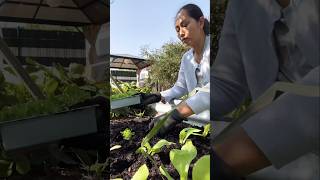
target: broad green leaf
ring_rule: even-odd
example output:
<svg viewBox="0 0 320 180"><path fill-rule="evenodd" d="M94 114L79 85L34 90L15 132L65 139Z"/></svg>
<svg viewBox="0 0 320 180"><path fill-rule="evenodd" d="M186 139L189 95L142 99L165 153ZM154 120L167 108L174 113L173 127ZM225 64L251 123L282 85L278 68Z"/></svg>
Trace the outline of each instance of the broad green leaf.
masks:
<svg viewBox="0 0 320 180"><path fill-rule="evenodd" d="M69 69L68 76L75 79L81 78L85 70L85 67L81 64L76 63L73 63L69 64Z"/></svg>
<svg viewBox="0 0 320 180"><path fill-rule="evenodd" d="M189 167L192 160L196 157L197 153L196 147L193 145L191 140L187 140L185 144L182 146L181 150L175 149L171 150L169 154L170 158L171 161L173 165L177 170L180 176L180 180L187 180Z"/></svg>
<svg viewBox="0 0 320 180"><path fill-rule="evenodd" d="M204 126L204 130L202 134L203 137L206 137L210 131L211 126L210 123Z"/></svg>
<svg viewBox="0 0 320 180"><path fill-rule="evenodd" d="M54 79L50 78L45 84L44 90L49 96L54 95L55 92L59 85L58 81L57 81Z"/></svg>
<svg viewBox="0 0 320 180"><path fill-rule="evenodd" d="M179 142L180 144L184 144L188 137L193 134L194 135L201 135L197 133L201 131L200 129L192 128L184 128L184 129L180 131L179 136Z"/></svg>
<svg viewBox="0 0 320 180"><path fill-rule="evenodd" d="M110 179L113 180L124 180L121 178L117 178L115 179Z"/></svg>
<svg viewBox="0 0 320 180"><path fill-rule="evenodd" d="M165 176L167 179L168 180L174 180L170 175L163 165L162 164L159 168L161 174Z"/></svg>
<svg viewBox="0 0 320 180"><path fill-rule="evenodd" d="M146 164L143 164L134 175L131 180L147 180L148 175L149 177L149 172L148 168Z"/></svg>
<svg viewBox="0 0 320 180"><path fill-rule="evenodd" d="M29 159L28 159L24 156L22 156L18 158L15 163L16 163L16 168L17 172L21 174L25 174L30 171L31 168Z"/></svg>
<svg viewBox="0 0 320 180"><path fill-rule="evenodd" d="M70 63L69 66L69 72L73 75L82 75L84 73L85 69L85 68L82 64L74 63Z"/></svg>
<svg viewBox="0 0 320 180"><path fill-rule="evenodd" d="M151 151L151 155L154 155L156 153L160 152L160 151L163 146L167 146L167 147L173 144L175 144L175 143L167 141L168 140L162 139L160 140L152 147Z"/></svg>
<svg viewBox="0 0 320 180"><path fill-rule="evenodd" d="M195 163L192 172L192 180L210 180L210 155L204 155Z"/></svg>
<svg viewBox="0 0 320 180"><path fill-rule="evenodd" d="M66 82L70 81L70 79L67 75L66 71L62 65L58 63L59 64L54 64L55 69L59 72L59 75L58 75L61 79L61 80Z"/></svg>
<svg viewBox="0 0 320 180"><path fill-rule="evenodd" d="M121 145L114 145L114 146L110 148L110 151L118 149L122 147Z"/></svg>
<svg viewBox="0 0 320 180"><path fill-rule="evenodd" d="M5 160L0 159L0 177L8 177L12 174L13 170L12 171L13 163L13 162Z"/></svg>

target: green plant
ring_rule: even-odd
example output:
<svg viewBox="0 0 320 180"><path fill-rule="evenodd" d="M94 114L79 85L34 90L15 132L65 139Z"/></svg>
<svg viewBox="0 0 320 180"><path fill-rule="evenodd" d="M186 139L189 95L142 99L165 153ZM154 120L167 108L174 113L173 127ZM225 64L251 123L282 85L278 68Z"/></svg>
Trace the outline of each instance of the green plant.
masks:
<svg viewBox="0 0 320 180"><path fill-rule="evenodd" d="M173 179L165 168L161 163L159 168L157 165L157 164L152 156L155 154L160 152L163 146L167 146L168 147L174 143L168 141L164 139L160 139L152 148L148 141L144 145L144 146L139 147L136 151L136 153L140 153L145 157L147 158L152 162L153 166L157 168L161 174L165 176L168 180L173 180Z"/></svg>
<svg viewBox="0 0 320 180"><path fill-rule="evenodd" d="M103 163L99 163L98 160L96 162L90 165L85 164L82 160L82 164L81 162L82 167L80 167L89 173L94 173L94 175L98 177L102 177L102 174L106 169L108 165L108 161L107 160Z"/></svg>
<svg viewBox="0 0 320 180"><path fill-rule="evenodd" d="M69 107L85 100L91 98L89 93L80 89L76 86L69 85L63 90L63 94L56 96L51 96L46 99L40 100L35 100L13 106L7 106L3 108L0 112L0 121L7 121L16 119L20 119L34 116L51 114L63 111L69 109Z"/></svg>
<svg viewBox="0 0 320 180"><path fill-rule="evenodd" d="M134 175L131 180L147 180L148 175L149 177L149 172L148 168L146 164L143 164Z"/></svg>
<svg viewBox="0 0 320 180"><path fill-rule="evenodd" d="M210 126L212 125L208 124L204 126L204 129L201 135L199 132L202 130L195 128L184 128L184 129L180 131L179 136L179 142L180 144L184 144L189 136L192 135L200 136L205 137L207 136L210 130Z"/></svg>
<svg viewBox="0 0 320 180"><path fill-rule="evenodd" d="M179 137L179 141L182 145L181 149L174 149L170 151L169 155L172 163L179 173L181 180L186 180L188 177L188 172L190 164L197 154L197 149L193 144L191 140L187 139L190 135L194 135L206 137L210 130L210 124L205 125L202 133L200 134L201 129L191 128L186 128L180 131ZM168 141L164 139L159 140L152 148L149 142L156 134L163 125L166 120L170 115L173 111L169 111L165 116L158 121L158 122L151 130L142 140L141 145L136 151L136 153L140 153L147 158L152 162L153 166L159 169L160 174L167 178L169 180L173 180L173 179L166 169L161 163L159 167L155 161L152 156L156 153L160 152L163 145L168 147L174 143ZM196 169L193 172L197 173L201 170L206 172L205 168L207 168L207 159L199 161Z"/></svg>
<svg viewBox="0 0 320 180"><path fill-rule="evenodd" d="M143 117L145 113L145 110L142 111L141 109L140 112L136 112L134 109L135 116L140 118L144 118Z"/></svg>
<svg viewBox="0 0 320 180"><path fill-rule="evenodd" d="M129 140L133 137L131 136L134 136L135 133L129 128L124 129L126 130L121 131L121 133L123 137L123 139L128 140Z"/></svg>
<svg viewBox="0 0 320 180"><path fill-rule="evenodd" d="M151 86L157 84L165 89L167 89L173 85L176 81L178 74L182 55L187 51L188 47L183 44L179 42L167 42L159 49L154 50L150 50L146 48L142 48L141 50L141 54L148 59L152 61L152 65L150 70L149 72L149 76L147 80L147 86Z"/></svg>
<svg viewBox="0 0 320 180"><path fill-rule="evenodd" d="M177 149L174 149L169 152L170 159L173 165L177 170L180 176L180 180L187 180L188 176L188 172L191 161L196 157L197 153L197 151L191 140L187 140L185 144L181 147L181 150Z"/></svg>
<svg viewBox="0 0 320 180"><path fill-rule="evenodd" d="M0 121L8 121L16 119L20 119L42 115L46 115L60 112L70 110L72 106L83 101L99 95L109 97L107 88L107 83L102 83L98 86L93 82L85 78L83 65L77 64L70 64L69 69L67 70L59 64L55 64L49 68L29 59L27 61L26 70L30 76L40 88L46 97L46 99L38 100L34 100L26 88L21 84L13 84L5 81L1 71L0 74L0 96L1 100L0 105ZM31 167L31 162L27 159L17 154L8 157L4 156L0 156L0 175L10 176L15 171L21 174L27 173ZM98 172L105 167L102 163L95 166L92 166L88 169ZM11 67L5 67L4 71L16 76ZM2 148L0 146L0 151L3 152Z"/></svg>
<svg viewBox="0 0 320 180"><path fill-rule="evenodd" d="M192 172L192 180L210 180L210 155L204 155L195 163Z"/></svg>
<svg viewBox="0 0 320 180"><path fill-rule="evenodd" d="M117 100L126 98L132 96L138 92L135 91L131 91L123 93L114 94L111 96L111 100Z"/></svg>
<svg viewBox="0 0 320 180"><path fill-rule="evenodd" d="M8 177L12 175L14 171L14 170L20 174L23 175L29 172L31 167L30 165L30 161L27 158L27 157L21 155L11 156L6 155L2 150L0 157L0 177Z"/></svg>
<svg viewBox="0 0 320 180"><path fill-rule="evenodd" d="M150 155L153 155L160 152L163 146L164 148L164 146L169 147L171 145L175 144L175 143L167 141L168 140L163 139L159 140L152 148L151 145L148 143L146 143L144 147L139 147L136 152L139 153L144 152Z"/></svg>
<svg viewBox="0 0 320 180"><path fill-rule="evenodd" d="M138 93L147 93L151 92L151 91L150 87L137 87L135 83L133 81L132 83L124 82L125 83L120 83L119 85L121 88L123 92L122 92L117 88L113 87L111 90L111 100L116 100L121 99L132 96Z"/></svg>

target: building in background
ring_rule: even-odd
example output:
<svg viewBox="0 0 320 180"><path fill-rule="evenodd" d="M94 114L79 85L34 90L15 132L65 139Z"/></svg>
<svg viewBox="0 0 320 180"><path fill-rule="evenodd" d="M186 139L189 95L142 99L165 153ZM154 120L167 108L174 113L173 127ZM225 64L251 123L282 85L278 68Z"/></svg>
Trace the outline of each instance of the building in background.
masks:
<svg viewBox="0 0 320 180"><path fill-rule="evenodd" d="M102 82L106 80L107 68L107 57L109 53L109 23L104 24L101 26L92 26L95 28L79 28L71 26L65 26L43 25L36 24L16 23L0 22L0 35L11 51L20 61L22 65L26 65L26 60L29 59L33 60L39 63L50 67L54 63L58 63L67 68L72 63L81 64L85 66L86 74L87 78L98 82ZM0 51L0 67L4 68L8 66L5 58ZM6 78L15 82L21 81L5 72Z"/></svg>
<svg viewBox="0 0 320 180"><path fill-rule="evenodd" d="M115 81L128 82L134 82L139 86L143 86L145 78L147 77L147 70L146 68L151 65L150 61L146 60L146 59L126 54L124 55L110 55L110 72L112 76L112 77ZM112 83L112 79L110 79L111 81Z"/></svg>

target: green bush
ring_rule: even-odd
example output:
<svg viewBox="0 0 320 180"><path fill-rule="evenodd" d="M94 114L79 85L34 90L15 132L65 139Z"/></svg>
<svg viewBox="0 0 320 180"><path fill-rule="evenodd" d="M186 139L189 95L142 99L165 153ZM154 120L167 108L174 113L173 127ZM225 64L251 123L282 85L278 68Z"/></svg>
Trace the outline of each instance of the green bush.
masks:
<svg viewBox="0 0 320 180"><path fill-rule="evenodd" d="M149 76L147 80L147 86L151 86L158 85L163 88L166 89L170 88L175 83L177 79L180 66L180 62L183 55L188 49L188 47L179 42L169 42L167 43L166 43L159 49L154 50L142 49L142 54L148 59L152 61L152 64L151 68L149 72Z"/></svg>

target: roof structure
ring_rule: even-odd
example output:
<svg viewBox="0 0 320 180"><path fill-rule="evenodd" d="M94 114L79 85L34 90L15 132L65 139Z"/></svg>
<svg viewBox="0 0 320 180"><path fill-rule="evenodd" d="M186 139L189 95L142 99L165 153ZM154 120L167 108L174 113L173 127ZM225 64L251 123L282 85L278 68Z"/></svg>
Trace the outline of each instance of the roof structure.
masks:
<svg viewBox="0 0 320 180"><path fill-rule="evenodd" d="M138 69L142 69L151 65L151 63L149 60L142 58L130 55L110 55L110 66L111 68L128 69L133 69L137 70Z"/></svg>
<svg viewBox="0 0 320 180"><path fill-rule="evenodd" d="M49 24L71 26L80 26L92 24L103 24L109 22L110 16L109 9L110 11L109 0L0 0L0 21L13 22L30 23Z"/></svg>

